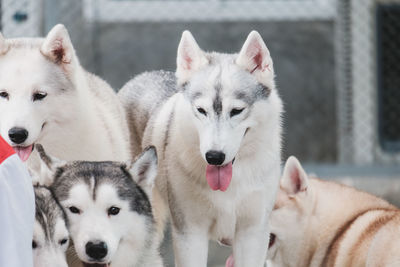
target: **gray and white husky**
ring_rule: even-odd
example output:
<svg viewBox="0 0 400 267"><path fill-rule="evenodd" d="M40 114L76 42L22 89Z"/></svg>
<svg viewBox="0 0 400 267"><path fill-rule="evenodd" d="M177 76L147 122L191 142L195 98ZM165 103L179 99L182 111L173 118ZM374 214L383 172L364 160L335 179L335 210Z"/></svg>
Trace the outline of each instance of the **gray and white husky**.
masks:
<svg viewBox="0 0 400 267"><path fill-rule="evenodd" d="M282 103L275 86L273 63L268 50L260 35L256 31L251 32L238 54L207 53L201 50L190 32L184 31L178 48L176 76L168 72L153 72L142 74L129 82L119 91L119 96L126 109L132 137L132 148L154 144L157 148L160 164L159 176L156 181L156 188L168 205L172 221L174 250L176 267L203 267L207 265L208 239L215 239L226 245L232 245L236 267L256 267L263 266L268 244L268 218L273 205L278 188L280 172L281 128ZM159 202L154 202L154 208L158 209Z"/></svg>
<svg viewBox="0 0 400 267"><path fill-rule="evenodd" d="M41 176L47 176L46 180L53 180L51 187L56 197L68 216L70 235L77 255L84 266L101 267L162 267L163 265L159 251L159 244L151 204L151 193L157 172L157 155L154 147L149 147L139 156L135 162L128 164L110 161L102 162L76 161L68 162L57 159L46 154L41 145L36 145L41 161Z"/></svg>
<svg viewBox="0 0 400 267"><path fill-rule="evenodd" d="M0 135L12 146L22 160L27 160L28 165L32 170L37 170L39 161L36 152L31 153L35 143L40 143L47 147L51 154L66 160L109 160L124 161L129 159L128 131L124 111L115 93L107 83L98 77L86 71L80 64L66 28L62 25L56 25L45 38L27 38L5 39L0 35Z"/></svg>
<svg viewBox="0 0 400 267"><path fill-rule="evenodd" d="M67 228L67 219L63 210L54 197L52 193L48 188L40 186L34 186L36 210L32 245L34 267L67 267L66 253L69 243L69 234Z"/></svg>

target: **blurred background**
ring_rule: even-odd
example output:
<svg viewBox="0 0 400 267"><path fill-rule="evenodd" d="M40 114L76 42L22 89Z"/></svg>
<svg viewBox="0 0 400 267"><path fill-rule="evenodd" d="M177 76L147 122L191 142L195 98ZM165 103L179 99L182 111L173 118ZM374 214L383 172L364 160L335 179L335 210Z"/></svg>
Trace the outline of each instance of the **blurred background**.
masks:
<svg viewBox="0 0 400 267"><path fill-rule="evenodd" d="M173 0L1 0L1 31L5 37L34 36L43 36L58 22L66 25L82 65L108 81L117 91L127 80L144 71L159 69L175 70L176 49L183 29L190 30L202 48L207 51L238 52L250 31L255 29L262 35L273 57L277 76L278 89L285 103L283 161L290 155L296 155L309 171L323 178L335 179L381 196L395 204L400 205L400 0ZM216 244L211 244L209 266L222 266L230 250L217 248ZM168 241L162 250L172 267L172 253Z"/></svg>

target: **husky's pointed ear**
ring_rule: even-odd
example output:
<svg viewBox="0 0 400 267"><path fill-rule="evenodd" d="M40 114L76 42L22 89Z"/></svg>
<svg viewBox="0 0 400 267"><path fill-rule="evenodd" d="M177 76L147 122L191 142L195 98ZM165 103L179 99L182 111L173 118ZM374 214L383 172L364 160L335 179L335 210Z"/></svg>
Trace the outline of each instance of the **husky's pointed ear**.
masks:
<svg viewBox="0 0 400 267"><path fill-rule="evenodd" d="M177 56L177 65L176 76L178 80L179 85L183 84L189 80L194 71L195 71L206 65L208 61L203 51L201 50L196 41L190 32L186 30L182 34L182 36L178 47Z"/></svg>
<svg viewBox="0 0 400 267"><path fill-rule="evenodd" d="M61 160L47 154L41 144L36 144L35 147L38 152L40 160L40 172L36 174L36 179L35 183L40 185L49 186L53 183L54 177L54 175L57 169L58 168L66 164L66 161Z"/></svg>
<svg viewBox="0 0 400 267"><path fill-rule="evenodd" d="M257 31L252 31L248 36L236 60L236 64L240 66L251 73L256 75L257 78L261 78L261 76L274 77L273 63L271 58L270 53L261 36ZM262 82L262 80L259 81Z"/></svg>
<svg viewBox="0 0 400 267"><path fill-rule="evenodd" d="M280 182L281 188L290 195L294 195L300 192L306 191L308 184L308 177L297 158L291 155L286 162L284 169L282 178Z"/></svg>
<svg viewBox="0 0 400 267"><path fill-rule="evenodd" d="M41 47L41 53L57 64L70 64L73 58L75 52L67 30L64 25L58 24L52 28L46 37Z"/></svg>
<svg viewBox="0 0 400 267"><path fill-rule="evenodd" d="M8 51L9 47L9 46L2 34L0 32L0 55L4 54Z"/></svg>
<svg viewBox="0 0 400 267"><path fill-rule="evenodd" d="M139 155L135 162L130 166L129 170L135 182L143 188L151 198L151 191L154 185L155 179L157 175L157 161L158 161L157 157L156 148L153 146L149 146L143 151L141 155Z"/></svg>

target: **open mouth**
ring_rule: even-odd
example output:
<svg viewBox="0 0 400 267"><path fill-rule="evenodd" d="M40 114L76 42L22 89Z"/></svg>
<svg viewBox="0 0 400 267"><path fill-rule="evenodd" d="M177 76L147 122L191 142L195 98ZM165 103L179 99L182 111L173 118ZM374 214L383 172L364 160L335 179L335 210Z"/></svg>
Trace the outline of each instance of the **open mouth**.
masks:
<svg viewBox="0 0 400 267"><path fill-rule="evenodd" d="M34 149L34 145L32 144L28 146L13 146L14 151L15 151L20 158L21 160L25 162L27 160Z"/></svg>
<svg viewBox="0 0 400 267"><path fill-rule="evenodd" d="M269 244L268 248L271 248L274 244L276 239L276 235L272 233L270 235Z"/></svg>
<svg viewBox="0 0 400 267"><path fill-rule="evenodd" d="M215 191L218 190L223 191L223 192L227 190L230 184L232 177L232 166L235 159L232 160L232 161L225 165L207 165L206 172L206 178L209 185L211 189Z"/></svg>

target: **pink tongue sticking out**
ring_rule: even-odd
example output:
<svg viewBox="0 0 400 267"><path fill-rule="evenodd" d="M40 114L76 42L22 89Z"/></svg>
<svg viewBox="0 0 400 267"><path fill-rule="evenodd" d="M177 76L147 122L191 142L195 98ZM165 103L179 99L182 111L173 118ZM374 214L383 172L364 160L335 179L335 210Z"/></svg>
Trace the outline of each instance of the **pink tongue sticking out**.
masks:
<svg viewBox="0 0 400 267"><path fill-rule="evenodd" d="M33 147L33 145L29 145L31 146L24 147L20 147L16 146L17 147L13 147L14 151L15 151L22 161L26 161L29 157L32 151Z"/></svg>
<svg viewBox="0 0 400 267"><path fill-rule="evenodd" d="M225 267L234 267L234 261L233 254L231 255L230 256L226 261L226 263Z"/></svg>
<svg viewBox="0 0 400 267"><path fill-rule="evenodd" d="M209 165L207 165L206 172L206 178L209 185L212 190L217 190L226 191L231 181L232 177L232 162L230 162L230 163L223 166Z"/></svg>

